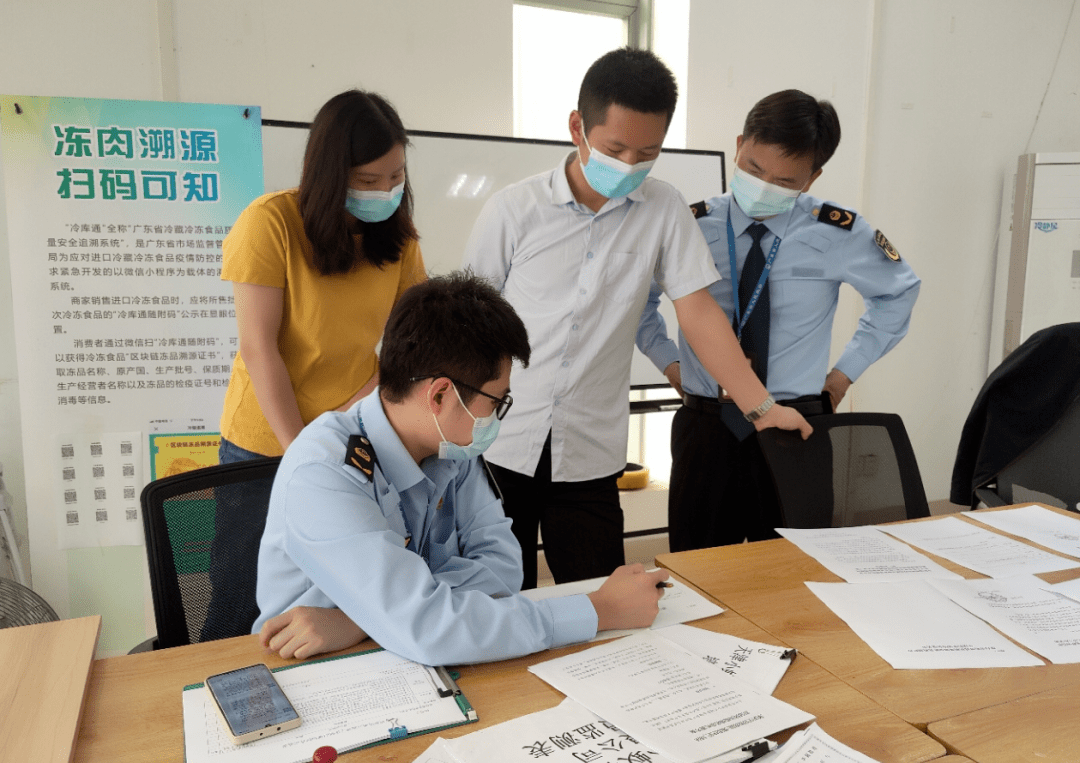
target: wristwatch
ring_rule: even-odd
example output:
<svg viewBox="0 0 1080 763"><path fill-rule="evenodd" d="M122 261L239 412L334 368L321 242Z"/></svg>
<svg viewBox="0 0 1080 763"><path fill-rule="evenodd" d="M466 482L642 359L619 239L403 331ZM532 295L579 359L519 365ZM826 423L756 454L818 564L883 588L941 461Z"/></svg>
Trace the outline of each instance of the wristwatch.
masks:
<svg viewBox="0 0 1080 763"><path fill-rule="evenodd" d="M754 409L744 414L744 418L749 422L753 422L765 415L775 404L776 400L770 392L764 401Z"/></svg>

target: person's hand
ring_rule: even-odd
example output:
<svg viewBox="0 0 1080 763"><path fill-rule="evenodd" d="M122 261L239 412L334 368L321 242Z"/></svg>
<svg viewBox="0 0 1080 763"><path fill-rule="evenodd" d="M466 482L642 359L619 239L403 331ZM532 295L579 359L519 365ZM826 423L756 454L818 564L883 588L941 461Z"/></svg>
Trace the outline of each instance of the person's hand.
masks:
<svg viewBox="0 0 1080 763"><path fill-rule="evenodd" d="M663 372L669 383L674 389L680 398L683 396L683 390L681 386L681 378L680 363L676 361L668 365Z"/></svg>
<svg viewBox="0 0 1080 763"><path fill-rule="evenodd" d="M639 563L618 567L598 590L588 595L598 615L598 631L648 627L655 619L659 611L658 603L663 593L663 589L658 589L657 584L667 579L669 574L665 569L646 573L643 565Z"/></svg>
<svg viewBox="0 0 1080 763"><path fill-rule="evenodd" d="M828 373L822 389L830 395L834 413L838 408L839 404L845 396L852 382L844 373L835 368Z"/></svg>
<svg viewBox="0 0 1080 763"><path fill-rule="evenodd" d="M353 646L366 638L366 633L361 629L340 609L300 606L289 610L265 622L259 634L260 642L264 648L277 653L283 658L303 659L321 653L335 651Z"/></svg>
<svg viewBox="0 0 1080 763"><path fill-rule="evenodd" d="M812 433L813 429L803 416L793 408L776 403L764 415L753 422L755 428L759 431L772 427L788 430L796 430L800 432L803 439L807 439Z"/></svg>

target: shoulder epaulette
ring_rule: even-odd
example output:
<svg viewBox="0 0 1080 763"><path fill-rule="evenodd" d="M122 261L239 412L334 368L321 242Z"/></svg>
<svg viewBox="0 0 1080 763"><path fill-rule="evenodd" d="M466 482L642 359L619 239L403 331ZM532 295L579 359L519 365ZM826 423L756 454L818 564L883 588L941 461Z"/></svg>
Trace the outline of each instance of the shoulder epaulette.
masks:
<svg viewBox="0 0 1080 763"><path fill-rule="evenodd" d="M705 201L700 201L689 205L690 209L695 219L703 217L707 215L709 210L708 206Z"/></svg>
<svg viewBox="0 0 1080 763"><path fill-rule="evenodd" d="M820 208L814 210L814 215L818 222L824 223L847 231L851 230L857 218L857 214L849 210L829 204L822 204Z"/></svg>
<svg viewBox="0 0 1080 763"><path fill-rule="evenodd" d="M374 468L378 463L374 447L366 436L357 434L349 437L345 460L345 464L354 467L363 473L370 481L373 477Z"/></svg>

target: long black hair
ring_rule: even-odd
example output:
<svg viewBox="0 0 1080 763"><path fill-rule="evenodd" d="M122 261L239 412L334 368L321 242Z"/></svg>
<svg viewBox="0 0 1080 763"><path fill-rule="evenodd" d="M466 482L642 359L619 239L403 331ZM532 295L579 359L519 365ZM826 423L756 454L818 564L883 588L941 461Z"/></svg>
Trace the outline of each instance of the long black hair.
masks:
<svg viewBox="0 0 1080 763"><path fill-rule="evenodd" d="M408 137L400 118L391 104L380 95L353 89L332 97L319 111L312 125L305 153L299 192L299 204L305 232L312 246L315 268L323 275L346 273L364 261L380 266L397 261L404 245L419 236L412 222L413 197L407 173L403 197L399 207L389 219L376 223L358 222L362 237L360 246L356 246L350 226L351 217L345 209L346 192L351 168L378 160L397 145L408 146Z"/></svg>

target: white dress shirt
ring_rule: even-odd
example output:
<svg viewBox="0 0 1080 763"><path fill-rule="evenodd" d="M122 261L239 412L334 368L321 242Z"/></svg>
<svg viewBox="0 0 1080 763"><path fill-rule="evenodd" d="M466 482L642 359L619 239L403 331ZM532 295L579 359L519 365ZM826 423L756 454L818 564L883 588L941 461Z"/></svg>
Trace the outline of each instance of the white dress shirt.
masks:
<svg viewBox="0 0 1080 763"><path fill-rule="evenodd" d="M651 177L627 197L608 200L597 214L575 200L566 177L566 164L577 155L573 154L558 167L505 188L488 199L466 246L465 266L490 279L514 307L528 328L532 357L527 370L516 364L510 377L514 404L503 423L499 437L484 456L495 465L533 476L549 429L552 437L552 480L576 482L612 475L625 468L629 409L628 392L635 334L653 279L673 301L708 286L719 278L704 238L681 194L671 186Z"/></svg>

